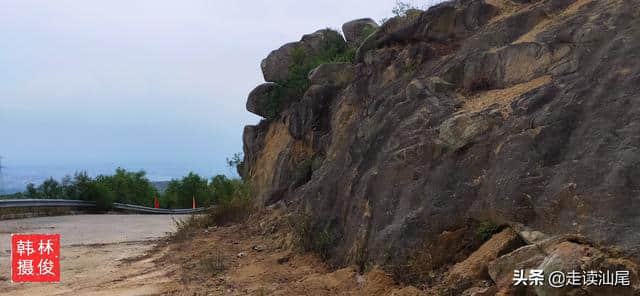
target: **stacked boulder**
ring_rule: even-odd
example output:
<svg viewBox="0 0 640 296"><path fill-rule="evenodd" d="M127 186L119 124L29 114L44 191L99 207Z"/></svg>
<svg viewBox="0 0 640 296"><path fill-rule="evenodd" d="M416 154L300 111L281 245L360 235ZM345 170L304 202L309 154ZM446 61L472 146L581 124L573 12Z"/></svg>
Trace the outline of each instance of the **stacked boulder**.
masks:
<svg viewBox="0 0 640 296"><path fill-rule="evenodd" d="M324 29L302 36L301 40L288 43L273 51L260 63L265 83L258 85L249 93L246 104L246 110L266 119L258 125L245 127L244 143L245 169L241 174L243 178L252 179L258 178L252 170L261 156L269 130L275 126L271 123L277 121L285 123L291 142L289 146L278 154L279 163L288 166L279 168L268 181L260 183L262 188L257 188L259 202L266 203L277 199L309 178L308 173L300 173L301 169L296 166L297 162L310 163L312 158L319 159L321 152L317 148L323 135L328 134L328 128L319 123L320 119L328 114L328 109L339 90L355 79L357 68L350 62L332 62L332 55L340 54L345 55L349 51L354 52L363 41L379 27L372 19L359 19L346 23L343 27L346 39L339 33L330 29ZM312 155L294 156L294 147L310 147L304 151L313 151ZM299 73L306 70L309 65L314 65L319 60L328 60L306 73ZM312 129L316 129L313 136L305 138Z"/></svg>

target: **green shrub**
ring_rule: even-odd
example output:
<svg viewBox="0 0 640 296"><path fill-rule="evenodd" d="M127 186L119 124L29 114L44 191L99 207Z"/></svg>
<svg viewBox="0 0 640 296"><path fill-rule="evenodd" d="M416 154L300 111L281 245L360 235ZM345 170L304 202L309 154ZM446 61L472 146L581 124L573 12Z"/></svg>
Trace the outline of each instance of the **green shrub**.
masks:
<svg viewBox="0 0 640 296"><path fill-rule="evenodd" d="M501 228L497 225L496 225L490 221L484 221L480 223L477 225L475 232L478 239L483 242L489 239L493 234L497 233L500 229Z"/></svg>
<svg viewBox="0 0 640 296"><path fill-rule="evenodd" d="M373 26L371 25L367 25L363 28L362 32L365 37L363 38L365 39L375 32L376 30L377 29ZM354 51L355 53L355 50Z"/></svg>
<svg viewBox="0 0 640 296"><path fill-rule="evenodd" d="M104 184L94 182L88 186L86 194L91 197L91 200L95 201L97 210L104 211L110 210L115 199L114 193Z"/></svg>
<svg viewBox="0 0 640 296"><path fill-rule="evenodd" d="M121 203L142 205L145 206L153 206L153 197L158 193L151 183L146 177L146 172L144 171L131 172L121 168L117 168L114 175L101 175L95 178L95 182L103 185L113 192L116 197L116 201ZM78 184L85 182L89 183L91 179L85 176L78 175ZM80 181L85 178L89 180Z"/></svg>
<svg viewBox="0 0 640 296"><path fill-rule="evenodd" d="M226 158L227 166L233 169L237 172L240 177L243 177L244 165L244 157L242 153L236 153L230 158Z"/></svg>
<svg viewBox="0 0 640 296"><path fill-rule="evenodd" d="M415 17L419 15L419 11L427 8L429 6L418 7L411 4L407 2L401 1L396 1L395 5L392 9L392 17L396 17L404 19L411 18ZM382 25L387 22L391 18L383 18L378 22Z"/></svg>
<svg viewBox="0 0 640 296"><path fill-rule="evenodd" d="M203 214L194 215L183 221L175 221L177 231L176 234L179 238L183 233L187 233L193 229L210 227L211 226L220 226L235 223L244 222L255 210L254 199L250 185L239 180L233 180L218 178L218 182L212 182L214 188L218 189L218 194L221 194L217 203Z"/></svg>
<svg viewBox="0 0 640 296"><path fill-rule="evenodd" d="M298 98L302 96L310 86L308 75L310 71L322 64L328 63L351 62L355 60L356 49L347 47L343 44L336 43L324 51L314 56L309 56L304 47L300 46L293 49L292 54L293 62L289 69L289 74L287 78L277 82L277 86L271 91L268 105L266 118L271 121L278 116L284 107L286 98Z"/></svg>
<svg viewBox="0 0 640 296"><path fill-rule="evenodd" d="M131 172L118 168L114 175L101 175L93 179L85 172L76 172L73 177L66 175L60 183L52 178L48 179L37 187L33 184L28 184L25 193L21 195L28 198L40 198L51 199L56 198L77 200L96 201L101 210L108 210L113 202L117 202L150 206L156 191L146 177L145 171Z"/></svg>
<svg viewBox="0 0 640 296"><path fill-rule="evenodd" d="M161 198L161 204L166 207L171 208L191 208L193 200L194 198L198 207L202 206L207 207L214 203L214 199L213 194L210 189L208 180L192 172L191 171L188 175L179 180L171 180L167 186L164 194Z"/></svg>
<svg viewBox="0 0 640 296"><path fill-rule="evenodd" d="M245 221L254 211L255 207L253 198L249 198L240 196L236 196L228 201L224 201L209 209L204 218L203 223L204 227L225 225L233 223L237 223Z"/></svg>
<svg viewBox="0 0 640 296"><path fill-rule="evenodd" d="M63 198L62 196L64 191L63 187L56 180L52 178L50 178L46 180L38 187L37 191L39 191L41 195L41 198L48 199L56 199Z"/></svg>

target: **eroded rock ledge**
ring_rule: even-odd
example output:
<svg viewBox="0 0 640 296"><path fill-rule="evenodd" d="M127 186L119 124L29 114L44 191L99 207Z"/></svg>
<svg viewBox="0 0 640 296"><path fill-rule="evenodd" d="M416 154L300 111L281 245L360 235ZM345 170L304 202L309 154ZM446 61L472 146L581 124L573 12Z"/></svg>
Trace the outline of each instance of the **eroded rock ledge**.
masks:
<svg viewBox="0 0 640 296"><path fill-rule="evenodd" d="M332 47L356 52L352 63L328 63L313 70L301 96L280 90L279 109L258 125L244 128L245 170L242 175L254 184L260 203L268 204L283 200L298 207L312 217L315 229L330 233L332 260L336 265L373 263L393 265L405 261L410 251L420 244L435 241L440 234L462 228L469 220L490 221L497 225L521 225L548 235L577 235L604 248L613 248L637 264L640 253L640 213L638 209L640 189L640 62L640 3L636 1L543 0L535 1L460 0L441 4L412 16L391 19L377 28L369 19L348 23L347 40L331 30L321 30L272 52L262 63L265 80L282 84L296 60L312 59ZM274 96L268 93L273 84L259 86L249 98L248 109L261 117ZM502 268L498 260L488 272L500 286ZM539 249L533 258L548 258L555 250ZM363 38L357 28L376 28ZM556 250L578 249L569 241Z"/></svg>

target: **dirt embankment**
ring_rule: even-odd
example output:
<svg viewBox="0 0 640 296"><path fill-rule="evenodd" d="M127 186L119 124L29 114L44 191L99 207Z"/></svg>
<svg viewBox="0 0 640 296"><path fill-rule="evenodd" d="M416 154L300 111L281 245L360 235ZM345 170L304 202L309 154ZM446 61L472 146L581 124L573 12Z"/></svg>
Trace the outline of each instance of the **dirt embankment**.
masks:
<svg viewBox="0 0 640 296"><path fill-rule="evenodd" d="M288 216L279 212L270 212L254 222L223 227L213 227L193 231L192 237L158 246L165 257L156 261L160 269L169 269L173 266L179 266L173 276L175 286L165 292L171 295L421 295L419 291L412 287L401 287L395 284L389 275L375 267L365 274L360 274L355 266L332 270L312 254L300 252L292 245L292 235Z"/></svg>
<svg viewBox="0 0 640 296"><path fill-rule="evenodd" d="M333 271L315 256L297 251L293 244L289 218L285 213L277 211L251 218L251 223L236 224L229 226L192 230L180 240L163 238L164 234L173 230L174 225L170 217L133 215L87 215L32 218L4 222L0 239L7 242L11 232L24 232L61 233L62 238L61 257L61 283L26 283L16 284L10 282L10 245L0 245L0 295L235 295L391 295L416 295L417 290L402 290L394 284L390 277L376 268L361 276L353 266ZM416 293L400 294L408 291Z"/></svg>

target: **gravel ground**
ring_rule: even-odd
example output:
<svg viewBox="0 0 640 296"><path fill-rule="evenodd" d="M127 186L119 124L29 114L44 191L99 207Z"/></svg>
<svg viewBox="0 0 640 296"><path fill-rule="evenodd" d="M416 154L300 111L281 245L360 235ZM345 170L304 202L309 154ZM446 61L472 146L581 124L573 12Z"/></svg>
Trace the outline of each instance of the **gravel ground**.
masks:
<svg viewBox="0 0 640 296"><path fill-rule="evenodd" d="M157 215L74 215L72 216L42 217L0 221L0 295L145 295L162 293L164 285L170 282L166 274L167 270L157 270L152 260L157 254L147 254L152 249L154 241L174 230L173 218L180 219L185 216ZM17 284L10 283L10 233L59 233L61 237L61 282L54 284L29 283ZM147 259L130 261L126 259L146 256Z"/></svg>

